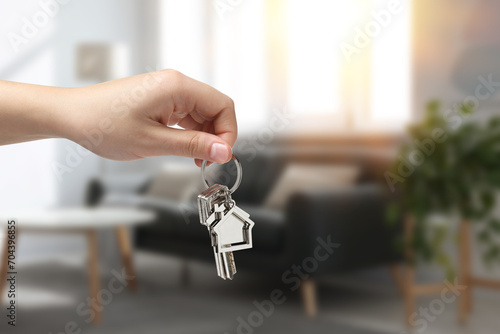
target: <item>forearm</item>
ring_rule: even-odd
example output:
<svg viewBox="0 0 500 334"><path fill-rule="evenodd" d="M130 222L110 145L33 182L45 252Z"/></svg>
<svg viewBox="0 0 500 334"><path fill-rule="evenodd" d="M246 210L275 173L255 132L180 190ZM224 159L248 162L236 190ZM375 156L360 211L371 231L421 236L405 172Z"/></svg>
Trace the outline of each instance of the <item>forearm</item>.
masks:
<svg viewBox="0 0 500 334"><path fill-rule="evenodd" d="M231 157L231 149L237 137L237 127L233 100L210 86L185 76L175 70L164 70L111 81L105 83L79 88L59 88L0 81L0 145L10 144L48 138L66 138L105 158L117 160L133 160L147 157L173 155L192 157L199 166L203 160L221 163L227 162ZM179 125L182 129L172 128L173 125Z"/></svg>
<svg viewBox="0 0 500 334"><path fill-rule="evenodd" d="M0 81L0 145L10 144L48 138L54 138L63 136L62 132L64 121L64 111L62 107L64 92L68 88L61 88L41 86L4 81Z"/></svg>

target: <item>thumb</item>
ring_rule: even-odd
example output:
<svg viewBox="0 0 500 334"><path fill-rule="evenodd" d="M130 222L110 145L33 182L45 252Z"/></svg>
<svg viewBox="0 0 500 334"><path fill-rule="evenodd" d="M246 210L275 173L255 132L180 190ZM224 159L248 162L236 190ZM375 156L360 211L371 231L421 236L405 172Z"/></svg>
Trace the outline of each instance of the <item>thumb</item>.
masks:
<svg viewBox="0 0 500 334"><path fill-rule="evenodd" d="M209 162L215 162L220 164L228 162L232 155L232 149L224 140L217 136L203 131L187 130L171 128L163 128L158 135L158 139L161 144L155 143L153 144L156 148L152 155L158 156L163 155L172 155L188 157L196 159L205 160Z"/></svg>

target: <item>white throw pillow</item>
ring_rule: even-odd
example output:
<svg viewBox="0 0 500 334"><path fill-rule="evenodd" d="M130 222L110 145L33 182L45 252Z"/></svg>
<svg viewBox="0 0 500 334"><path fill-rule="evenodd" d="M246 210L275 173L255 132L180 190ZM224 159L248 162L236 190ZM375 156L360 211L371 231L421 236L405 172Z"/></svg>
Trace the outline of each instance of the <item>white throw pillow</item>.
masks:
<svg viewBox="0 0 500 334"><path fill-rule="evenodd" d="M175 201L183 201L185 198L187 189L192 185L194 181L200 179L200 169L193 163L189 164L177 163L167 163L158 171L146 193L146 195L158 198L163 198Z"/></svg>
<svg viewBox="0 0 500 334"><path fill-rule="evenodd" d="M178 202L190 202L196 199L197 195L207 188L206 187L201 180L201 169L191 162L189 163L168 163L161 167L157 174L152 181L151 185L146 192L146 195L151 197L167 199ZM207 179L211 179L212 174L216 173L216 167L207 167L206 172Z"/></svg>
<svg viewBox="0 0 500 334"><path fill-rule="evenodd" d="M288 165L278 181L264 202L264 206L271 209L280 210L284 209L286 202L290 196L302 190L325 189L329 189L348 186L354 184L360 173L360 169L358 166L346 165L317 165L295 164Z"/></svg>

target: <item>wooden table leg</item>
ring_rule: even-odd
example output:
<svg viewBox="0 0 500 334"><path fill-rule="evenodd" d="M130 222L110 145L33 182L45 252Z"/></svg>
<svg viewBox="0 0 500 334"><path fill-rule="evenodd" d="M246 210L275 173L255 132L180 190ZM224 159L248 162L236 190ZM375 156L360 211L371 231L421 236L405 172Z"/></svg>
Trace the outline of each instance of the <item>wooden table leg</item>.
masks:
<svg viewBox="0 0 500 334"><path fill-rule="evenodd" d="M404 296L405 302L405 310L406 322L408 327L413 327L413 324L411 320L416 308L415 303L416 305L415 297L416 299L415 286L415 272L413 266L408 264L405 270L405 292Z"/></svg>
<svg viewBox="0 0 500 334"><path fill-rule="evenodd" d="M137 280L134 269L132 259L132 254L130 241L127 229L123 226L119 226L116 230L117 237L120 251L127 276L134 278L129 281L129 287L131 291L137 291Z"/></svg>
<svg viewBox="0 0 500 334"><path fill-rule="evenodd" d="M303 301L306 313L307 316L311 317L315 317L317 314L317 305L316 286L316 282L312 279L307 279L302 281L301 285L301 289Z"/></svg>
<svg viewBox="0 0 500 334"><path fill-rule="evenodd" d="M401 296L405 297L405 286L406 288L405 278L402 272L401 267L397 264L393 264L389 266L389 270L392 277L396 285L397 289Z"/></svg>
<svg viewBox="0 0 500 334"><path fill-rule="evenodd" d="M412 327L413 325L411 321L413 315L415 311L415 300L416 296L415 289L415 271L413 261L414 257L413 246L413 236L414 222L413 217L407 216L405 220L404 228L405 248L404 253L406 262L405 275L405 280L404 297L405 301L406 321L408 327Z"/></svg>
<svg viewBox="0 0 500 334"><path fill-rule="evenodd" d="M2 249L3 249L0 259L1 263L0 264L0 302L3 300L4 294L3 292L5 287L7 277L8 265L8 241L7 236L7 232L5 237Z"/></svg>
<svg viewBox="0 0 500 334"><path fill-rule="evenodd" d="M459 257L460 261L459 284L467 287L459 297L459 321L465 324L473 306L473 298L472 291L474 287L481 287L495 289L500 289L500 281L480 279L473 276L472 272L471 263L472 250L471 243L471 226L469 221L462 221L460 226L459 237ZM405 252L405 256L408 262L405 275L406 279L405 285L405 301L407 322L410 327L413 325L411 319L415 311L415 298L420 295L435 294L439 293L447 286L437 285L421 285L415 284L415 269L412 265L413 252L411 247L412 235L412 231L414 223L410 217L405 221L405 237L406 241Z"/></svg>
<svg viewBox="0 0 500 334"><path fill-rule="evenodd" d="M99 305L98 293L100 289L99 274L98 248L97 233L95 230L89 230L87 233L88 244L89 250L89 271L90 291L91 297L95 302L95 311L93 323L98 324L101 320L101 305Z"/></svg>
<svg viewBox="0 0 500 334"><path fill-rule="evenodd" d="M459 246L460 260L460 284L468 287L462 294L460 298L459 313L459 320L462 324L467 322L467 317L470 312L472 308L472 303L471 264L470 226L469 222L463 221L460 226L459 238L460 242Z"/></svg>

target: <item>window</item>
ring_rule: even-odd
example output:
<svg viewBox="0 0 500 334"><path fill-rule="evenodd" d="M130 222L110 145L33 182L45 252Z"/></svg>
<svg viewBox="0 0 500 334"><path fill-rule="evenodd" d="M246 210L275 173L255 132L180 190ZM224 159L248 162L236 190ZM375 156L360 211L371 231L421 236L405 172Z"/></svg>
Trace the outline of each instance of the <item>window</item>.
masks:
<svg viewBox="0 0 500 334"><path fill-rule="evenodd" d="M396 16L392 17L389 25L373 43L372 60L372 73L371 92L372 100L370 118L370 122L375 125L392 125L400 129L411 119L411 107L410 103L411 97L411 68L410 64L411 58L411 2L406 0L402 1L402 11ZM386 10L388 1L377 0L375 10Z"/></svg>
<svg viewBox="0 0 500 334"><path fill-rule="evenodd" d="M164 50L162 54L163 67L173 67L210 84L232 97L235 101L241 133L251 133L263 127L275 108L285 108L298 115L300 126L288 129L295 131L302 129L307 132L327 132L343 130L401 130L410 117L410 48L411 2L407 0L358 0L342 1L320 0L279 0L271 1L257 0L233 2L222 0L201 4L193 0L182 1L164 0L161 18ZM213 5L218 1L227 5L222 16ZM356 52L349 58L343 48L347 44Z"/></svg>
<svg viewBox="0 0 500 334"><path fill-rule="evenodd" d="M342 2L323 0L304 1L294 0L286 2L288 17L289 82L288 101L290 110L302 116L311 129L328 131L334 128L361 129L392 128L401 129L410 116L409 97L410 69L409 65L410 51L410 29L409 2L402 2L398 14L392 14L388 7L391 1L383 0L371 1L355 0ZM321 118L323 127L314 124L311 118Z"/></svg>

